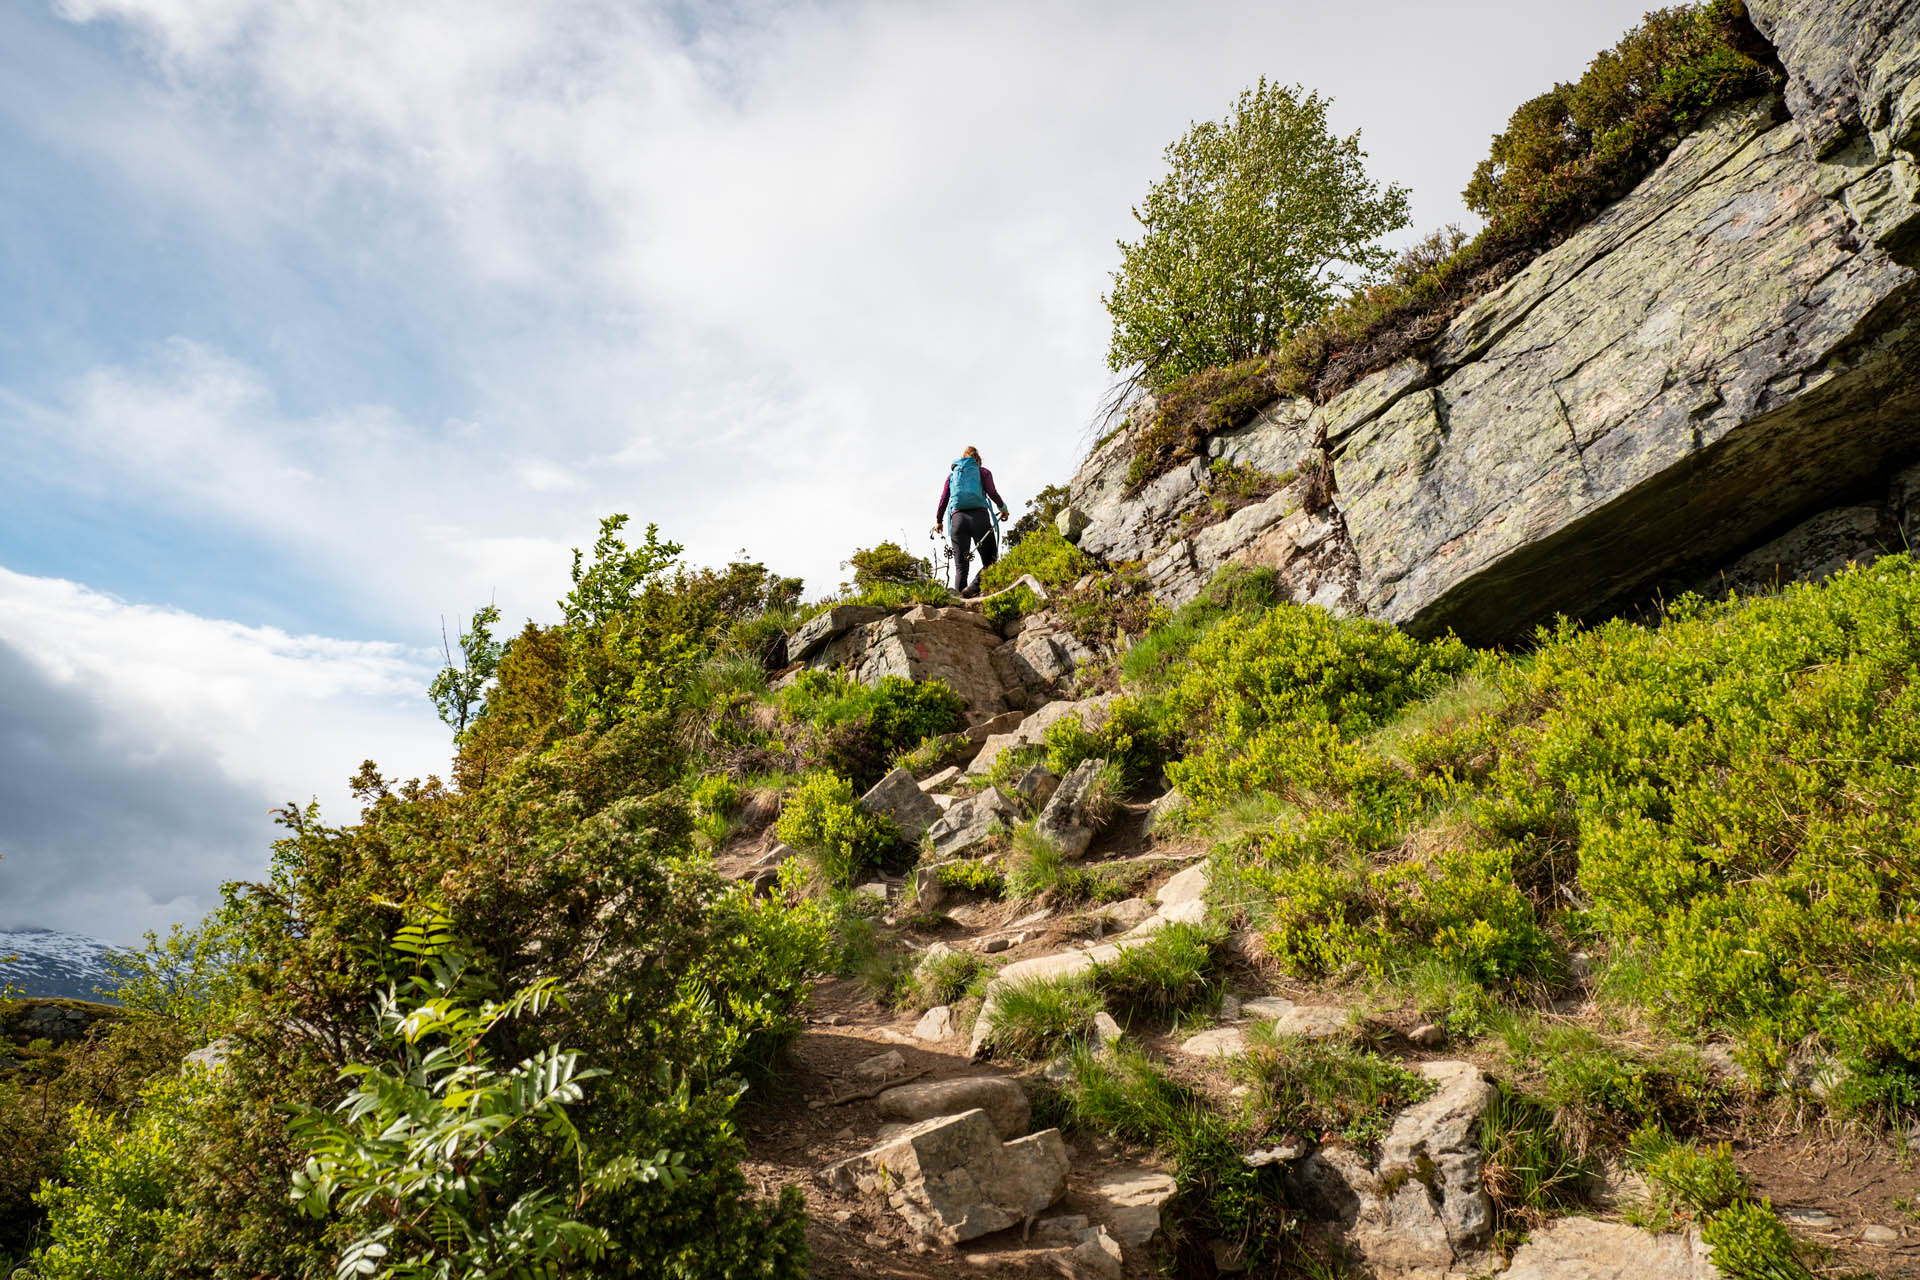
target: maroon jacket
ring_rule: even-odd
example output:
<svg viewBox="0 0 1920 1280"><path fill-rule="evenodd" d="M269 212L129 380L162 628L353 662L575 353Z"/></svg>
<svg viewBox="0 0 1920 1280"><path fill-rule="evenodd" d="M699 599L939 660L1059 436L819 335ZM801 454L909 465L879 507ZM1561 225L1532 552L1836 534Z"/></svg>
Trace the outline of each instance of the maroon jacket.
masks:
<svg viewBox="0 0 1920 1280"><path fill-rule="evenodd" d="M982 466L980 472L983 491L1003 513L1008 510L1007 505L998 493L991 472ZM949 500L950 478L943 483L936 513L936 524L943 523Z"/></svg>

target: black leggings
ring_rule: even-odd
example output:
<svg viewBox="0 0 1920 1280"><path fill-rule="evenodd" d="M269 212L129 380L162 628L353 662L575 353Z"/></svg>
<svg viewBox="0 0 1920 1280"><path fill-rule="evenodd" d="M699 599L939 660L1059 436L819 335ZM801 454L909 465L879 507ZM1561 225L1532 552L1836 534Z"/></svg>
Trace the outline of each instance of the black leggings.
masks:
<svg viewBox="0 0 1920 1280"><path fill-rule="evenodd" d="M968 571L974 544L978 542L982 572L996 561L998 552L997 541L988 508L954 509L949 514L948 527L954 559L954 591L964 594L968 588Z"/></svg>

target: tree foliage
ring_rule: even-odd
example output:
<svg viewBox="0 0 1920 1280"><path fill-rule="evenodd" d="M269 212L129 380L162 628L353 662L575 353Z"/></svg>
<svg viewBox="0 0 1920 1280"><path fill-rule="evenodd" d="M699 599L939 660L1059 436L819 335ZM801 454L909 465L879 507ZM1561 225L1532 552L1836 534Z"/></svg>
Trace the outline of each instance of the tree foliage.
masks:
<svg viewBox="0 0 1920 1280"><path fill-rule="evenodd" d="M1393 254L1375 241L1409 222L1407 190L1392 184L1383 189L1367 175L1358 132L1340 138L1327 122L1328 98L1262 80L1242 94L1224 120L1197 123L1165 152L1169 170L1133 212L1143 231L1138 241L1119 243L1123 261L1104 303L1115 322L1108 357L1114 371L1139 369L1151 385L1162 386L1190 373L1264 353L1320 315L1352 282L1369 278L1390 264Z"/></svg>
<svg viewBox="0 0 1920 1280"><path fill-rule="evenodd" d="M336 1280L377 1273L398 1280L550 1274L575 1261L596 1263L614 1243L605 1229L580 1220L580 1211L593 1196L656 1180L670 1187L685 1182L684 1155L659 1151L645 1160L627 1153L590 1163L567 1107L582 1100L586 1082L607 1072L584 1066L580 1053L549 1044L506 1070L497 1065L485 1042L498 1023L524 1015L537 1015L563 997L551 979L536 979L503 1001L472 989L471 964L443 912L427 901L397 933L393 948L415 960L415 974L382 994L375 1012L387 1057L346 1065L340 1076L355 1085L331 1112L299 1105L291 1132L311 1153L290 1184L290 1197L312 1216L324 1219L335 1207L364 1224L339 1255ZM513 1147L529 1143L554 1149L570 1167L565 1181L513 1186Z"/></svg>
<svg viewBox="0 0 1920 1280"><path fill-rule="evenodd" d="M467 630L459 636L461 661L456 663L443 635L447 664L429 685L429 696L443 722L453 729L456 741L464 734L474 711L481 703L486 686L494 676L505 653L506 643L492 639L491 628L500 618L498 608L490 603L475 612Z"/></svg>

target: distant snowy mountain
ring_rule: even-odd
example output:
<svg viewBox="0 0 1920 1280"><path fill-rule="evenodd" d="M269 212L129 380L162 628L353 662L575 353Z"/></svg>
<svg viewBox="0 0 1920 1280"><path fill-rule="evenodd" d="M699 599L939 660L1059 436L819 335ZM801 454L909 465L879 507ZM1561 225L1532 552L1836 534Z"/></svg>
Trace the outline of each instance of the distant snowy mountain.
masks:
<svg viewBox="0 0 1920 1280"><path fill-rule="evenodd" d="M111 949L106 943L91 937L51 929L27 928L0 931L0 989L10 985L26 996L47 997L69 997L90 1000L103 1000L94 990L109 983L106 961Z"/></svg>

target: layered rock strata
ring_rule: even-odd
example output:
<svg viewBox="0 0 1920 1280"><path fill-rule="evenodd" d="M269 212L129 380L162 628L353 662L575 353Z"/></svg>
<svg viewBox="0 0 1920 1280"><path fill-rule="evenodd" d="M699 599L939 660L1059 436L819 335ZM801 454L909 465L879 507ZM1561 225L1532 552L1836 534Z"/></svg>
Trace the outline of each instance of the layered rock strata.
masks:
<svg viewBox="0 0 1920 1280"><path fill-rule="evenodd" d="M1901 515L1887 485L1920 451L1920 297L1913 268L1920 263L1920 0L1753 0L1753 20L1774 41L1787 74L1786 96L1730 109L1687 138L1634 190L1463 313L1418 356L1376 373L1324 405L1282 400L1240 430L1211 438L1208 455L1127 493L1135 430L1128 428L1094 450L1075 478L1063 524L1085 550L1110 562L1140 561L1163 602L1184 603L1222 563L1271 566L1291 598L1385 619L1425 635L1451 629L1472 640L1510 639L1556 613L1592 617L1632 603L1664 585L1705 579L1830 508L1878 506L1833 519L1852 538L1810 537L1807 563L1877 555ZM1286 482L1274 496L1214 522L1213 460L1261 470ZM1775 547L1773 577L1805 577L1798 562L1782 566Z"/></svg>

